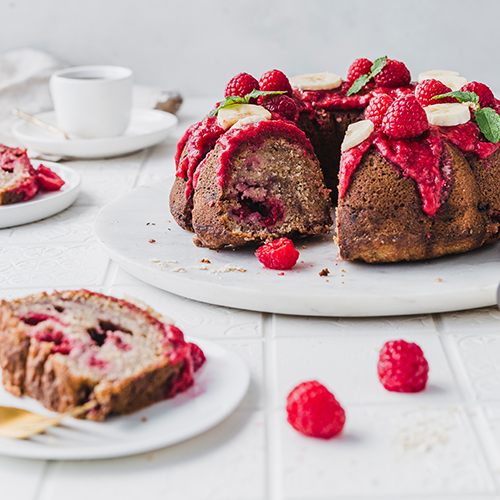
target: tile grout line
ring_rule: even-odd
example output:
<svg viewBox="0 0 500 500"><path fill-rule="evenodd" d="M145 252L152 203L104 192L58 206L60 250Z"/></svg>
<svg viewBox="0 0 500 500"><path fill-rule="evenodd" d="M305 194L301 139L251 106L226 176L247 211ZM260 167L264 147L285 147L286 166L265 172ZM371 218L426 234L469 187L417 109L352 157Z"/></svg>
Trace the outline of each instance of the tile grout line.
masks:
<svg viewBox="0 0 500 500"><path fill-rule="evenodd" d="M47 482L47 478L50 473L51 466L54 462L50 460L45 460L40 479L37 485L35 494L32 500L43 500L43 491Z"/></svg>
<svg viewBox="0 0 500 500"><path fill-rule="evenodd" d="M492 456L485 444L484 433L478 427L478 413L484 419L484 409L480 402L476 396L469 378L465 373L465 368L458 352L458 348L450 339L451 335L446 330L441 314L433 314L432 316L438 335L441 344L456 386L460 392L460 404L463 408L467 421L468 426L475 439L479 451L486 466L492 484L495 485L495 494L498 494L498 484L495 479L494 464L492 461ZM474 412L476 416L471 415Z"/></svg>
<svg viewBox="0 0 500 500"><path fill-rule="evenodd" d="M276 355L274 331L276 318L276 314L263 314L264 334L264 364L263 368L264 374L264 385L266 389L264 400L265 413L266 419L266 447L267 453L266 460L267 462L265 471L266 495L266 500L277 500L279 489L277 480L279 467L278 468L279 459L277 439L279 431L275 421L274 402L276 399L276 388L277 386L275 361Z"/></svg>

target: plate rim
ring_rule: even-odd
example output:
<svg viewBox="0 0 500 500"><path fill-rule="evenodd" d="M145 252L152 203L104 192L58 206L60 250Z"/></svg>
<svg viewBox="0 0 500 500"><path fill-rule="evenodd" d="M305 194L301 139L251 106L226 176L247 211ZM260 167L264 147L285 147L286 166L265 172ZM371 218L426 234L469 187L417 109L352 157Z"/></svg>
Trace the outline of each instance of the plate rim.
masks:
<svg viewBox="0 0 500 500"><path fill-rule="evenodd" d="M155 435L139 441L105 443L98 446L61 448L54 447L34 441L9 439L0 437L0 456L46 460L96 460L131 456L156 450L174 445L195 437L214 427L231 415L241 403L248 391L251 378L249 367L240 355L226 346L209 339L186 335L185 340L199 345L204 352L208 353L207 362L212 354L223 355L226 363L232 368L238 370L239 382L238 386L230 396L230 403L224 407L201 425L186 429L183 433L176 436L166 435L169 437ZM185 394L189 397L189 392L197 390L195 374L195 382L193 386L183 393L179 394L173 398L155 404L158 405L164 402L174 402ZM99 426L110 422L93 422L82 420L76 420L80 429L84 426ZM130 415L112 417L119 422L125 419L137 417L138 411ZM40 404L31 398L26 397L28 401L40 405L41 411L48 412ZM19 442L32 443L27 447L19 446ZM228 380L234 385L238 377L232 377ZM206 364L199 370L209 369L210 365ZM152 405L140 411L146 411L156 406ZM176 411L175 407L164 410L169 412ZM227 377L222 381L229 385ZM189 401L179 406L189 405ZM223 379L219 376L218 382Z"/></svg>
<svg viewBox="0 0 500 500"><path fill-rule="evenodd" d="M106 138L64 140L55 136L53 139L26 133L21 130L25 127L35 126L24 120L18 120L12 127L12 133L21 143L31 149L48 154L61 155L68 158L87 159L104 158L132 153L157 144L165 139L174 127L178 125L179 119L174 114L155 109L137 107L132 109L132 120L139 114L162 117L165 123L160 129L141 134L126 135L126 131L122 136ZM55 116L55 110L38 113L33 116L45 121ZM94 152L87 152L93 148Z"/></svg>
<svg viewBox="0 0 500 500"><path fill-rule="evenodd" d="M54 162L29 159L32 165L35 169L42 164L52 169L58 174L66 174L72 178L72 182L68 189L62 189L57 191L40 193L43 198L37 197L38 193L35 197L29 200L11 204L4 205L0 205L0 229L5 229L35 222L57 214L69 207L76 201L82 185L82 177L78 172L69 166ZM23 221L13 224L2 222L2 217L5 217L12 213L20 213L38 210L48 204L55 204L56 206L52 209L39 212L33 216L17 216Z"/></svg>

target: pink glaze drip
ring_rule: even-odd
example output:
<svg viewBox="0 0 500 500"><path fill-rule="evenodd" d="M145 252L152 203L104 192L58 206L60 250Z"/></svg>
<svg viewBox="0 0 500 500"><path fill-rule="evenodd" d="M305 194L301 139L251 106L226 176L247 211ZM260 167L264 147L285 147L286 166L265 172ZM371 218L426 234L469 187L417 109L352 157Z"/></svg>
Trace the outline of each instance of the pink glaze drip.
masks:
<svg viewBox="0 0 500 500"><path fill-rule="evenodd" d="M416 183L422 199L422 209L429 216L435 215L446 196L445 190L446 182L443 176L440 166L443 148L440 135L434 127L417 138L392 140L379 131L375 131L370 138L359 145L343 153L340 168L339 198L343 197L348 187L350 179L366 150L373 145L383 157L391 163L397 166L404 176L412 178Z"/></svg>
<svg viewBox="0 0 500 500"><path fill-rule="evenodd" d="M230 168L232 155L235 153L242 143L246 143L256 150L260 147L265 138L272 136L282 137L294 143L298 143L305 147L305 154L314 154L311 144L303 132L290 122L284 121L267 120L254 123L242 128L232 128L219 139L218 143L221 147L221 151L218 158L217 179L218 185L222 187L225 186L228 180L228 172Z"/></svg>
<svg viewBox="0 0 500 500"><path fill-rule="evenodd" d="M499 148L500 142L495 144L481 140L481 134L478 126L474 122L470 121L464 124L451 127L439 127L439 131L444 138L456 146L465 153L475 153L481 159L486 159Z"/></svg>
<svg viewBox="0 0 500 500"><path fill-rule="evenodd" d="M175 157L176 165L176 176L186 180L185 199L189 199L194 189L193 180L195 173L201 166L202 161L213 148L216 142L225 131L217 124L217 116L209 118L208 117L188 128L188 129L178 144ZM187 143L187 153L182 162L180 160L182 152Z"/></svg>
<svg viewBox="0 0 500 500"><path fill-rule="evenodd" d="M169 357L169 362L175 365L182 362L186 362L184 368L176 377L172 384L170 389L166 396L168 398L175 396L178 393L184 391L194 384L194 361L190 344L185 342L183 332L178 328L173 325L164 325L165 337L162 343L165 347L164 355Z"/></svg>

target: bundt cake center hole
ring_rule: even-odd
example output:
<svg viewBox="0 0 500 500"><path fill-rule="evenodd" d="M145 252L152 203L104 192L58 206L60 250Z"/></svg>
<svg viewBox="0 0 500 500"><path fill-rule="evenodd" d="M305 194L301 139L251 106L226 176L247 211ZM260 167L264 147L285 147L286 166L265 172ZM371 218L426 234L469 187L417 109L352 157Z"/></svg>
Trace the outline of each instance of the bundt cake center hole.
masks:
<svg viewBox="0 0 500 500"><path fill-rule="evenodd" d="M112 331L120 331L132 335L131 331L112 322L107 320L98 320L99 328L95 328L93 327L87 328L87 332L92 339L98 346L102 346L106 340L108 332Z"/></svg>

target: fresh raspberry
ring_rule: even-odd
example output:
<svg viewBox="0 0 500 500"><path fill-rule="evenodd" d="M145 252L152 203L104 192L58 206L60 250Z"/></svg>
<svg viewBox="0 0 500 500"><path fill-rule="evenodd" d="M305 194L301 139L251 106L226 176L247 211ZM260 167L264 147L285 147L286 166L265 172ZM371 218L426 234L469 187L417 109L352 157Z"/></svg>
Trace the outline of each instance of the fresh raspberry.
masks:
<svg viewBox="0 0 500 500"><path fill-rule="evenodd" d="M324 386L316 381L309 381L300 384L291 391L287 398L287 405L288 421L292 426L297 431L308 436L326 439L329 439L341 432L345 422L345 412L332 393Z"/></svg>
<svg viewBox="0 0 500 500"><path fill-rule="evenodd" d="M41 164L36 170L35 174L40 186L43 190L50 191L56 191L60 189L65 183L63 179L49 168Z"/></svg>
<svg viewBox="0 0 500 500"><path fill-rule="evenodd" d="M298 109L297 105L293 99L285 95L279 95L266 99L262 102L262 106L269 110L270 112L279 114L283 118L290 121L295 121L298 113Z"/></svg>
<svg viewBox="0 0 500 500"><path fill-rule="evenodd" d="M453 97L446 97L438 99L432 99L432 97L439 95L448 93L453 90L443 83L434 79L426 79L415 87L415 95L419 103L424 107L431 105L442 103L458 103L457 99Z"/></svg>
<svg viewBox="0 0 500 500"><path fill-rule="evenodd" d="M461 88L460 91L465 92L474 92L478 95L479 99L479 103L480 107L496 107L496 100L493 93L488 86L485 85L485 84L473 81L468 83Z"/></svg>
<svg viewBox="0 0 500 500"><path fill-rule="evenodd" d="M378 374L381 382L385 389L396 392L417 392L421 391L425 388L428 377L429 367L422 350L417 344L407 342L403 340L385 342L381 350L378 365Z"/></svg>
<svg viewBox="0 0 500 500"><path fill-rule="evenodd" d="M415 137L421 134L430 127L428 121L425 111L412 94L408 94L395 100L388 109L382 121L382 131L389 137L395 139L408 138Z"/></svg>
<svg viewBox="0 0 500 500"><path fill-rule="evenodd" d="M350 83L352 83L357 80L360 76L371 73L372 62L370 60L363 58L359 58L354 61L351 65L348 70L347 79Z"/></svg>
<svg viewBox="0 0 500 500"><path fill-rule="evenodd" d="M293 94L291 86L289 80L285 74L279 70L275 69L267 72L262 75L259 81L259 87L261 91L284 91L287 93L284 95L292 96Z"/></svg>
<svg viewBox="0 0 500 500"><path fill-rule="evenodd" d="M256 251L256 255L259 261L267 268L279 270L287 270L292 268L295 264L299 256L299 252L295 249L292 241L285 236L262 246Z"/></svg>
<svg viewBox="0 0 500 500"><path fill-rule="evenodd" d="M375 77L375 81L378 86L389 87L397 87L410 84L411 79L411 75L405 64L399 61L388 59L386 64L382 70Z"/></svg>
<svg viewBox="0 0 500 500"><path fill-rule="evenodd" d="M254 77L247 73L242 72L244 73L240 73L231 79L227 85L225 91L225 97L232 96L236 96L243 97L250 92L255 89L259 89L259 83Z"/></svg>
<svg viewBox="0 0 500 500"><path fill-rule="evenodd" d="M188 343L191 352L191 356L193 360L193 367L194 371L196 371L203 365L206 360L206 358L201 348L196 344L192 343Z"/></svg>
<svg viewBox="0 0 500 500"><path fill-rule="evenodd" d="M371 120L375 124L380 125L387 111L393 102L393 99L389 95L385 94L378 94L373 97L370 101L366 109L364 115L365 119Z"/></svg>

